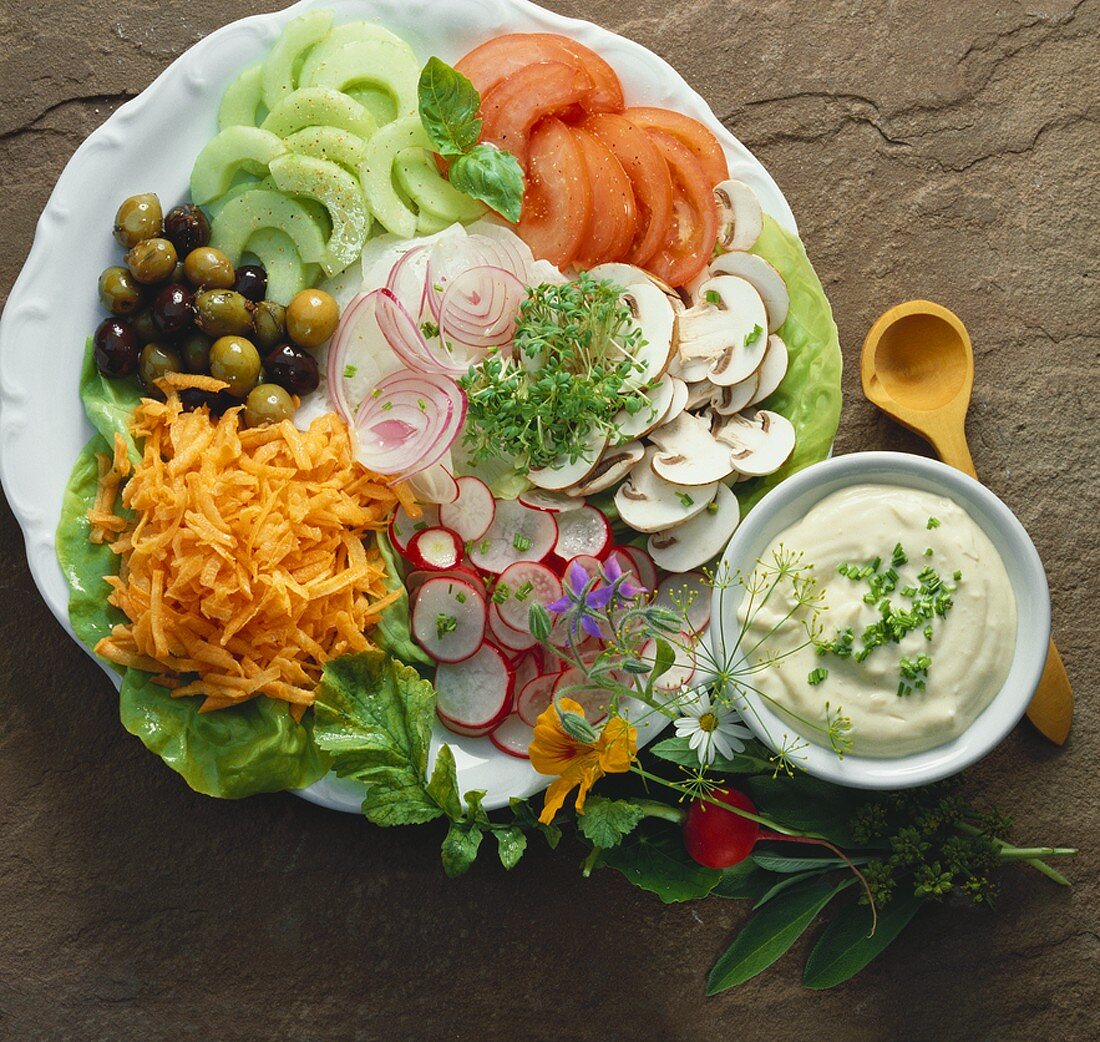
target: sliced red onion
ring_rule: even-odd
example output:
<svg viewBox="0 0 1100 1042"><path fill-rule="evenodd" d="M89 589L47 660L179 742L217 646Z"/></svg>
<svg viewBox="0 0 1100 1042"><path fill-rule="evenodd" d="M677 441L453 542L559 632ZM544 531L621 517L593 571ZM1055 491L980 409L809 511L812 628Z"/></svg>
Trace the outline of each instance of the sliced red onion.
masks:
<svg viewBox="0 0 1100 1042"><path fill-rule="evenodd" d="M430 467L408 478L408 486L419 502L446 505L454 502L459 494L459 486L452 472L453 463L449 451L437 462Z"/></svg>
<svg viewBox="0 0 1100 1042"><path fill-rule="evenodd" d="M329 345L327 357L327 380L329 394L335 409L339 416L350 426L354 419L354 409L346 394L345 372L347 364L348 348L358 322L362 317L364 309L374 309L370 294L360 293L353 298L344 310L336 333Z"/></svg>
<svg viewBox="0 0 1100 1042"><path fill-rule="evenodd" d="M496 266L480 266L471 268L450 280L442 300L439 317L442 340L477 349L485 349L510 343L513 337L519 308L526 295L526 289L522 281L509 271Z"/></svg>
<svg viewBox="0 0 1100 1042"><path fill-rule="evenodd" d="M526 283L526 278L528 258L524 256L521 247L527 248L523 241L509 232L499 236L476 233L469 236L469 240L476 240L477 247L484 257L484 263L501 267L508 271L522 281Z"/></svg>
<svg viewBox="0 0 1100 1042"><path fill-rule="evenodd" d="M402 255L390 271L385 288L389 289L415 319L420 320L428 309L428 290L427 275L431 246L422 245L411 248Z"/></svg>
<svg viewBox="0 0 1100 1042"><path fill-rule="evenodd" d="M466 373L470 366L480 360L479 354L463 351L448 350L438 337L426 338L420 328L404 306L389 289L384 288L374 291L377 320L384 337L394 351L409 368L417 372L458 376Z"/></svg>

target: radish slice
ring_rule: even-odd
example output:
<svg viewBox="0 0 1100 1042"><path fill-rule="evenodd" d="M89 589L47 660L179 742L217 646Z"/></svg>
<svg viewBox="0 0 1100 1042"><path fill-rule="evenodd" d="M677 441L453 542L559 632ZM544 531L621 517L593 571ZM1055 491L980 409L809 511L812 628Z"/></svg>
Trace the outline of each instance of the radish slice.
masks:
<svg viewBox="0 0 1100 1042"><path fill-rule="evenodd" d="M490 740L497 749L511 756L526 760L530 759L528 751L530 745L533 740L533 729L515 714L509 716L497 727L490 734Z"/></svg>
<svg viewBox="0 0 1100 1042"><path fill-rule="evenodd" d="M515 676L514 689L517 700L520 691L528 682L541 674L541 655L536 654L534 650L528 650L520 655L518 659L513 663Z"/></svg>
<svg viewBox="0 0 1100 1042"><path fill-rule="evenodd" d="M456 579L474 586L483 590L483 583L480 577L470 569L461 566L443 571L422 569L411 571L405 579L404 584L410 597L413 598L421 585L430 580L443 578Z"/></svg>
<svg viewBox="0 0 1100 1042"><path fill-rule="evenodd" d="M478 540L485 536L491 526L495 516L496 508L492 492L484 482L473 476L463 476L457 479L457 494L453 501L446 504L440 509L440 522L455 532L464 541Z"/></svg>
<svg viewBox="0 0 1100 1042"><path fill-rule="evenodd" d="M690 684L696 674L696 656L693 647L693 637L689 634L681 634L681 639L674 645L675 657L673 664L667 672L657 679L654 685L655 689L668 694L682 690ZM639 650L639 657L644 662L653 662L656 654L656 642L649 639Z"/></svg>
<svg viewBox="0 0 1100 1042"><path fill-rule="evenodd" d="M549 567L533 562L519 562L508 567L500 576L493 595L493 605L503 623L520 634L530 634L529 613L532 604L539 603L544 607L560 599L563 593L562 583Z"/></svg>
<svg viewBox="0 0 1100 1042"><path fill-rule="evenodd" d="M456 663L475 655L484 640L487 617L487 605L483 591L473 583L459 579L441 577L424 582L417 592L411 614L413 635L429 654L439 662Z"/></svg>
<svg viewBox="0 0 1100 1042"><path fill-rule="evenodd" d="M467 727L447 717L437 709L437 715L443 726L453 733L466 737L481 738L488 736L494 728L499 725L499 720L492 721L485 725L478 727Z"/></svg>
<svg viewBox="0 0 1100 1042"><path fill-rule="evenodd" d="M558 527L558 539L554 549L556 554L566 561L580 554L600 556L611 543L611 529L604 514L596 508L587 505L579 508L559 513L555 517Z"/></svg>
<svg viewBox="0 0 1100 1042"><path fill-rule="evenodd" d="M410 562L419 569L439 570L452 569L458 566L462 559L464 552L463 544L457 534L445 527L432 527L418 532L409 543L407 553Z"/></svg>
<svg viewBox="0 0 1100 1042"><path fill-rule="evenodd" d="M637 580L637 584L647 591L653 591L658 585L658 575L656 566L647 552L643 549L631 546L621 546L614 549L613 553L618 554L623 571L632 571ZM627 560L632 567L627 567Z"/></svg>
<svg viewBox="0 0 1100 1042"><path fill-rule="evenodd" d="M587 576L588 580L602 578L602 563L598 558L588 554L582 554L571 558L567 562L563 571L563 576L568 576L574 565L580 567ZM620 564L625 563L620 560Z"/></svg>
<svg viewBox="0 0 1100 1042"><path fill-rule="evenodd" d="M389 531L391 542L400 553L405 554L409 544L414 536L419 532L440 525L440 514L438 506L431 504L424 504L422 508L421 517L412 519L403 507L399 507L396 511L391 522Z"/></svg>
<svg viewBox="0 0 1100 1042"><path fill-rule="evenodd" d="M575 510L585 505L585 497L574 497L537 488L532 488L520 494L517 499L527 507L552 513L556 513Z"/></svg>
<svg viewBox="0 0 1100 1042"><path fill-rule="evenodd" d="M494 723L509 711L513 688L513 676L511 668L500 651L489 644L482 644L472 656L458 663L442 663L436 671L435 683L437 712L444 718L466 728L476 729Z"/></svg>
<svg viewBox="0 0 1100 1042"><path fill-rule="evenodd" d="M668 576L659 585L653 601L654 605L673 611L685 618L690 632L695 635L701 633L709 623L711 615L711 588L701 573L696 570L686 573Z"/></svg>
<svg viewBox="0 0 1100 1042"><path fill-rule="evenodd" d="M521 561L542 561L550 554L557 540L557 527L553 515L546 512L530 508L516 501L502 500L497 503L494 519L487 532L470 550L470 558L477 567L485 571L499 574L512 564Z"/></svg>
<svg viewBox="0 0 1100 1042"><path fill-rule="evenodd" d="M569 698L581 705L584 710L586 718L590 723L598 723L607 716L607 704L611 694L608 690L589 684L588 679L582 670L576 667L572 667L557 676L553 688L553 696Z"/></svg>
<svg viewBox="0 0 1100 1042"><path fill-rule="evenodd" d="M529 633L520 633L505 623L500 617L498 605L492 604L489 611L489 630L494 640L510 653L525 651L535 646L537 642L536 638Z"/></svg>
<svg viewBox="0 0 1100 1042"><path fill-rule="evenodd" d="M536 726L538 716L548 708L553 697L554 686L561 674L542 674L533 678L522 687L516 697L516 710L521 719L531 727Z"/></svg>

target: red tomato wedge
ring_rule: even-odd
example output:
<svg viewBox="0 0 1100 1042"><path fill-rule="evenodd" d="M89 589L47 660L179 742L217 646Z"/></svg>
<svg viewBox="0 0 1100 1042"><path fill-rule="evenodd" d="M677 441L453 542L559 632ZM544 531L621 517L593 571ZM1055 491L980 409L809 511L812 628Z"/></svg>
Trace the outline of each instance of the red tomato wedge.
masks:
<svg viewBox="0 0 1100 1042"><path fill-rule="evenodd" d="M572 129L583 156L591 193L592 218L587 233L573 260L580 268L589 268L601 263L622 259L629 251L634 240L637 223L637 209L630 179L609 147L592 134L580 128Z"/></svg>
<svg viewBox="0 0 1100 1042"><path fill-rule="evenodd" d="M660 131L673 137L688 147L701 166L708 182L708 190L729 178L728 164L723 148L712 132L697 120L672 110L649 107L636 107L625 110L624 116L644 129Z"/></svg>
<svg viewBox="0 0 1100 1042"><path fill-rule="evenodd" d="M516 230L537 257L545 259L562 268L574 258L585 239L592 214L592 194L581 148L571 129L558 119L548 118L540 122L530 137L528 149L528 173L521 218Z"/></svg>
<svg viewBox="0 0 1100 1042"><path fill-rule="evenodd" d="M674 287L683 286L701 272L712 257L717 237L717 206L709 177L688 147L676 138L657 130L650 130L649 135L667 163L673 182L672 218L666 229L662 244L647 265L647 269Z"/></svg>
<svg viewBox="0 0 1100 1042"><path fill-rule="evenodd" d="M523 67L483 96L480 112L484 123L480 140L492 143L514 154L523 167L527 164L528 140L533 126L540 118L556 113L584 99L593 89L592 80L584 70L559 62L543 62Z"/></svg>
<svg viewBox="0 0 1100 1042"><path fill-rule="evenodd" d="M564 36L545 33L509 34L493 38L470 51L454 67L472 82L482 96L527 66L538 63L557 62L571 65L587 72L595 85L584 106L592 112L621 112L624 106L621 84L615 71L596 53Z"/></svg>
<svg viewBox="0 0 1100 1042"><path fill-rule="evenodd" d="M652 258L661 244L671 219L673 190L668 166L660 152L647 133L624 117L612 114L599 114L590 117L582 126L606 145L617 159L631 182L638 212L634 240L629 251L621 258L632 264L643 266Z"/></svg>

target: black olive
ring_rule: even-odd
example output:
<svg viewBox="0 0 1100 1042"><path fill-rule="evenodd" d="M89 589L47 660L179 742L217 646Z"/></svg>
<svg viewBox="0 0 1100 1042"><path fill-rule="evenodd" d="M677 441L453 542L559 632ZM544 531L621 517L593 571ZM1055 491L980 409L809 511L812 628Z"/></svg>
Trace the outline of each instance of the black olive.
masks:
<svg viewBox="0 0 1100 1042"><path fill-rule="evenodd" d="M163 334L154 320L152 307L148 307L132 315L129 320L130 325L140 344L144 344L162 338Z"/></svg>
<svg viewBox="0 0 1100 1042"><path fill-rule="evenodd" d="M180 256L184 257L193 250L209 243L211 232L210 224L205 214L199 207L192 205L181 205L170 210L164 221L164 234L175 246Z"/></svg>
<svg viewBox="0 0 1100 1042"><path fill-rule="evenodd" d="M179 391L179 396L183 406L186 411L191 411L199 408L205 405L209 406L214 397L210 392L204 391L197 388L185 388Z"/></svg>
<svg viewBox="0 0 1100 1042"><path fill-rule="evenodd" d="M230 408L241 405L241 400L228 391L222 391L212 396L209 406L212 415L219 418Z"/></svg>
<svg viewBox="0 0 1100 1042"><path fill-rule="evenodd" d="M140 343L128 321L113 317L104 320L96 329L93 340L93 354L98 370L105 376L112 378L124 377L134 372L138 365L140 354Z"/></svg>
<svg viewBox="0 0 1100 1042"><path fill-rule="evenodd" d="M319 381L319 372L317 363L313 356L295 345L287 343L279 346L264 358L264 369L267 381L278 385L292 393L300 396L311 392L317 388Z"/></svg>
<svg viewBox="0 0 1100 1042"><path fill-rule="evenodd" d="M193 328L185 333L178 342L177 347L183 362L186 371L195 374L209 374L209 368L210 348L214 340L197 329Z"/></svg>
<svg viewBox="0 0 1100 1042"><path fill-rule="evenodd" d="M236 281L233 288L247 298L256 303L263 301L266 295L267 287L267 272L261 265L247 264L238 267L236 271Z"/></svg>
<svg viewBox="0 0 1100 1042"><path fill-rule="evenodd" d="M151 308L153 319L157 327L162 333L170 335L180 332L192 323L194 318L194 304L192 292L183 284L173 283L164 287L158 294Z"/></svg>

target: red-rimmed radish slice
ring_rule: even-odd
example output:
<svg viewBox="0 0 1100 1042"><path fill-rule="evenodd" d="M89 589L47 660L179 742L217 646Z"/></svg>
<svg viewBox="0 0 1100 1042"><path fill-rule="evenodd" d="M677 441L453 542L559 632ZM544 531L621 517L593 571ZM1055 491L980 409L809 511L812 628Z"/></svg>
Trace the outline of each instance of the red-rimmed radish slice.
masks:
<svg viewBox="0 0 1100 1042"><path fill-rule="evenodd" d="M557 526L553 515L545 511L533 509L513 500L501 500L497 504L493 522L483 537L473 545L470 551L470 558L477 567L485 571L499 574L511 565L520 561L542 561L550 554L557 540Z"/></svg>
<svg viewBox="0 0 1100 1042"><path fill-rule="evenodd" d="M560 674L542 674L533 678L522 687L516 697L516 710L521 719L531 727L536 725L538 716L548 708L553 697L554 686Z"/></svg>
<svg viewBox="0 0 1100 1042"><path fill-rule="evenodd" d="M411 614L413 635L429 654L440 663L456 663L475 655L484 640L487 617L487 605L484 593L475 583L455 578L442 577L425 581L417 591ZM464 718L454 717L467 723Z"/></svg>
<svg viewBox="0 0 1100 1042"><path fill-rule="evenodd" d="M589 580L601 577L601 562L597 557L587 554L579 554L569 559L563 570L563 576L568 577L574 563L583 570Z"/></svg>
<svg viewBox="0 0 1100 1042"><path fill-rule="evenodd" d="M528 749L533 739L533 728L520 719L515 713L508 717L490 733L490 739L493 745L502 752L519 759L530 760Z"/></svg>
<svg viewBox="0 0 1100 1042"><path fill-rule="evenodd" d="M553 551L562 559L568 560L579 555L588 555L599 557L611 542L611 529L604 514L594 507L586 505L580 508L559 513L555 517L558 527L558 538Z"/></svg>
<svg viewBox="0 0 1100 1042"><path fill-rule="evenodd" d="M690 572L668 576L660 583L653 601L654 605L673 611L685 618L692 634L701 633L709 623L711 616L711 588L701 573L696 570Z"/></svg>
<svg viewBox="0 0 1100 1042"><path fill-rule="evenodd" d="M531 508L552 513L556 513L575 510L585 505L585 498L569 496L563 493L549 491L538 488L533 488L521 493L518 497L519 502Z"/></svg>
<svg viewBox="0 0 1100 1042"><path fill-rule="evenodd" d="M682 633L673 646L676 655L671 668L655 681L654 688L667 694L686 688L692 681L696 672L696 657L693 645L695 636ZM654 662L656 653L656 642L649 639L639 650L639 656L642 662Z"/></svg>
<svg viewBox="0 0 1100 1042"><path fill-rule="evenodd" d="M435 682L437 711L443 717L464 727L474 729L486 726L496 721L509 711L513 692L513 675L511 667L501 652L490 644L482 644L472 656L460 662L440 664L436 672Z"/></svg>
<svg viewBox="0 0 1100 1042"><path fill-rule="evenodd" d="M499 726L499 721L495 720L483 726L477 727L467 727L447 717L437 710L437 715L442 725L448 730L455 734L466 737L477 738L487 737L495 727Z"/></svg>
<svg viewBox="0 0 1100 1042"><path fill-rule="evenodd" d="M444 504L439 511L440 523L451 529L464 541L478 540L485 536L493 522L496 510L493 494L487 485L476 477L467 475L457 478L457 497L451 502Z"/></svg>
<svg viewBox="0 0 1100 1042"><path fill-rule="evenodd" d="M610 691L588 683L588 677L578 668L572 667L557 676L553 688L554 698L562 697L569 698L581 705L584 710L586 718L590 723L598 723L607 716L607 705L611 695Z"/></svg>
<svg viewBox="0 0 1100 1042"><path fill-rule="evenodd" d="M620 555L620 563L624 571L628 570L623 565L622 556L628 557L633 567L631 569L638 580L638 584L648 591L654 590L658 583L658 574L656 566L647 551L638 547L628 546L615 548L614 552Z"/></svg>
<svg viewBox="0 0 1100 1042"><path fill-rule="evenodd" d="M392 518L389 531L390 539L394 546L400 553L404 554L410 541L417 533L426 529L439 526L440 520L439 507L433 504L426 504L421 506L421 516L414 519L405 511L404 507L399 507Z"/></svg>
<svg viewBox="0 0 1100 1042"><path fill-rule="evenodd" d="M536 650L532 649L521 653L513 663L515 679L514 688L517 700L520 690L531 680L542 673L541 654L536 654Z"/></svg>
<svg viewBox="0 0 1100 1042"><path fill-rule="evenodd" d="M418 569L439 570L453 569L460 564L464 553L463 542L456 533L445 527L433 527L417 532L409 543L406 554L412 564Z"/></svg>
<svg viewBox="0 0 1100 1042"><path fill-rule="evenodd" d="M560 599L563 592L562 583L549 567L535 562L519 562L510 566L500 575L493 598L494 606L504 624L521 634L530 634L529 615L531 605L537 603L546 606Z"/></svg>
<svg viewBox="0 0 1100 1042"><path fill-rule="evenodd" d="M443 571L420 569L411 571L405 579L404 584L411 598L413 598L421 585L429 580L444 578L455 579L472 585L480 589L485 589L482 580L473 570L461 566Z"/></svg>
<svg viewBox="0 0 1100 1042"><path fill-rule="evenodd" d="M498 604L493 603L489 611L489 629L492 637L503 649L512 654L525 651L535 646L537 642L535 637L529 633L520 633L505 623L500 617Z"/></svg>

